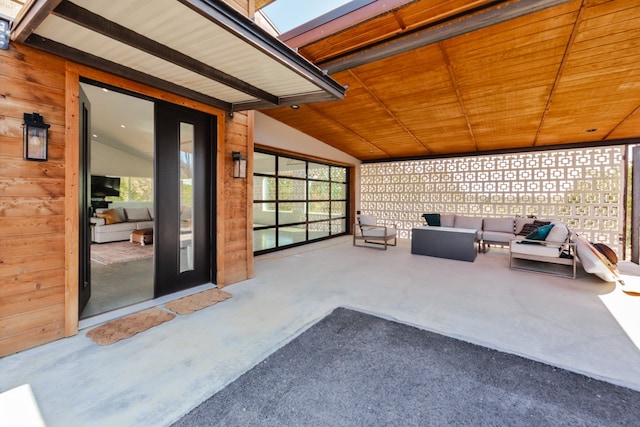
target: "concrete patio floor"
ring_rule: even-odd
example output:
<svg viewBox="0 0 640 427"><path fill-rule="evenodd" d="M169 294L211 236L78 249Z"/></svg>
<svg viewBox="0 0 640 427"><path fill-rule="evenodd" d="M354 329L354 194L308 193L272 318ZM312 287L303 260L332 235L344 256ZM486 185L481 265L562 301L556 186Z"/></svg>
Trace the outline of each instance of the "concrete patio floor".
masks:
<svg viewBox="0 0 640 427"><path fill-rule="evenodd" d="M349 236L255 258L255 278L225 288L234 298L189 315L184 315L148 331L104 348L94 344L83 329L78 335L0 359L0 392L29 383L47 426L167 426L339 306L348 307L496 349L526 357L640 391L640 298L623 294L619 285L602 282L579 268L576 280L508 269L508 250L494 248L471 263L410 254L410 241L402 241L385 251L352 246ZM620 267L628 282L640 281L640 267L623 262Z"/></svg>

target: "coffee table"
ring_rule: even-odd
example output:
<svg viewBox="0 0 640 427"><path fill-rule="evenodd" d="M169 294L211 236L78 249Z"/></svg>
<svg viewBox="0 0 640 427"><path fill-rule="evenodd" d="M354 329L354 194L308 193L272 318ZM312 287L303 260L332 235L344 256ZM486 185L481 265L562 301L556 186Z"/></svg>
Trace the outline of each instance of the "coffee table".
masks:
<svg viewBox="0 0 640 427"><path fill-rule="evenodd" d="M477 250L475 245L477 230L460 228L425 226L412 228L411 253L436 257L473 262L477 255Z"/></svg>
<svg viewBox="0 0 640 427"><path fill-rule="evenodd" d="M143 228L145 229L132 230L130 237L130 242L134 243L138 243L142 246L153 243L153 228Z"/></svg>

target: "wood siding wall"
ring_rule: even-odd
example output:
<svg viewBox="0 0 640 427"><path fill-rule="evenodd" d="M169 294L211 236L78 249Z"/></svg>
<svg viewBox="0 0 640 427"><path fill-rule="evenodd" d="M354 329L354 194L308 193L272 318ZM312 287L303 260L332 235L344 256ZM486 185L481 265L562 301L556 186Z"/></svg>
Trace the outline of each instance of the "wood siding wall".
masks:
<svg viewBox="0 0 640 427"><path fill-rule="evenodd" d="M9 50L0 50L0 291L0 356L12 353L60 338L64 336L65 286L65 60L22 46L12 44ZM23 161L23 140L22 133L23 113L41 113L45 122L50 124L49 135L48 162Z"/></svg>
<svg viewBox="0 0 640 427"><path fill-rule="evenodd" d="M232 117L216 108L69 62L25 46L12 43L9 50L0 52L0 209L0 357L77 333L78 200L77 187L78 170L77 145L78 138L77 119L79 76L85 77L148 96L209 113L218 117L217 200L216 226L217 230L216 255L217 269L215 276L220 287L253 277L253 262L249 203L251 179L233 179L231 151L240 151L250 158L253 148L253 113L237 113ZM45 162L23 161L22 125L24 112L39 112L51 126L49 134L49 160Z"/></svg>
<svg viewBox="0 0 640 427"><path fill-rule="evenodd" d="M223 268L218 268L219 278L219 284L225 285L238 282L253 277L253 262L252 217L253 193L248 189L252 188L253 164L253 112L234 113L233 119L226 115L225 138L225 146L219 157L229 160L223 168L223 176L217 182L224 182L223 190L219 194L219 205L218 214L224 216L218 220L218 224L224 224L224 228L219 228L218 235L223 241L225 263ZM233 163L230 159L233 151L240 151L242 155L248 158L246 179L233 178Z"/></svg>

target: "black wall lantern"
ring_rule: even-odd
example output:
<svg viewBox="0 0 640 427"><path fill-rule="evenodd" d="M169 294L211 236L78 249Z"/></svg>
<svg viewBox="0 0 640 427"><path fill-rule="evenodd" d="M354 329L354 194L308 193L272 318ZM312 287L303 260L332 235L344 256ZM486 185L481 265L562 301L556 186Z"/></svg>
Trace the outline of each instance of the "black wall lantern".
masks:
<svg viewBox="0 0 640 427"><path fill-rule="evenodd" d="M232 157L234 162L233 169L233 174L234 178L247 178L247 157L242 157L241 152L237 151L232 151Z"/></svg>
<svg viewBox="0 0 640 427"><path fill-rule="evenodd" d="M48 159L48 129L51 125L43 123L43 117L37 113L30 114L24 113L23 137L24 141L24 157L26 160L45 161Z"/></svg>
<svg viewBox="0 0 640 427"><path fill-rule="evenodd" d="M9 49L10 33L10 21L7 19L5 19L5 16L0 14L0 49L7 50Z"/></svg>

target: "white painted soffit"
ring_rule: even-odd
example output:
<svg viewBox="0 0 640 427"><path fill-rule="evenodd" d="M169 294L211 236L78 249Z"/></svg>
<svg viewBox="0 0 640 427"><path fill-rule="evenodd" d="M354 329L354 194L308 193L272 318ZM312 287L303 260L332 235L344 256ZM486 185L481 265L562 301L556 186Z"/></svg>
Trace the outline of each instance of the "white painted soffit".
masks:
<svg viewBox="0 0 640 427"><path fill-rule="evenodd" d="M112 0L106 1L84 0L34 0L25 7L12 27L12 39L124 77L142 82L232 111L342 99L346 90L322 71L220 0Z"/></svg>

